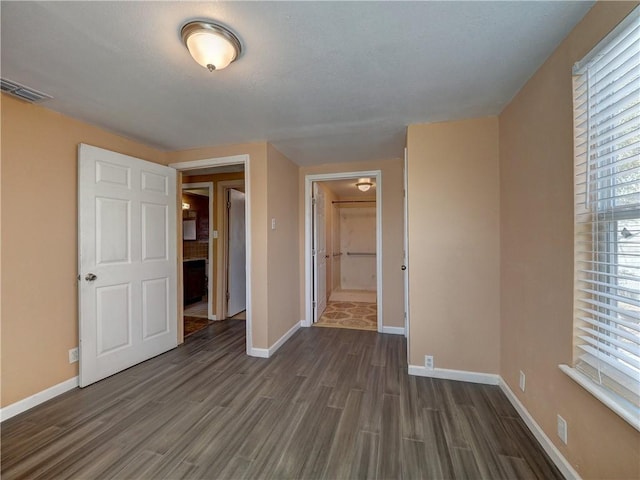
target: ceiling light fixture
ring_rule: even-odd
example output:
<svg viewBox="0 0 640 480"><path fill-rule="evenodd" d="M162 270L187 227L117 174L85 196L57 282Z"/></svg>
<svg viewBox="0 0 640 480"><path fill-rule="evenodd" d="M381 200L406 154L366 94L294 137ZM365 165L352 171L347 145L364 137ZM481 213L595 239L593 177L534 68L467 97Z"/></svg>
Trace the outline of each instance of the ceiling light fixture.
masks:
<svg viewBox="0 0 640 480"><path fill-rule="evenodd" d="M360 191L365 192L369 190L373 185L373 184L370 179L371 178L361 178L356 185L356 186Z"/></svg>
<svg viewBox="0 0 640 480"><path fill-rule="evenodd" d="M241 45L239 40L236 35L226 28L218 24L206 21L193 21L184 25L181 30L181 35L183 42L196 62L206 68L211 72L223 69L238 58L241 53Z"/></svg>

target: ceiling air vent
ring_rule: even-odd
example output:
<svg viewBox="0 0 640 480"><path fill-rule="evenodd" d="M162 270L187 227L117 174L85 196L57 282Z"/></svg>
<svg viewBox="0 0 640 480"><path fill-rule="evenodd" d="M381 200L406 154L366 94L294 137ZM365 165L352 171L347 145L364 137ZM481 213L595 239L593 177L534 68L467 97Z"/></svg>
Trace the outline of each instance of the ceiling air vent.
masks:
<svg viewBox="0 0 640 480"><path fill-rule="evenodd" d="M0 81L0 90L21 99L31 103L39 103L52 98L51 96L7 79L1 78Z"/></svg>

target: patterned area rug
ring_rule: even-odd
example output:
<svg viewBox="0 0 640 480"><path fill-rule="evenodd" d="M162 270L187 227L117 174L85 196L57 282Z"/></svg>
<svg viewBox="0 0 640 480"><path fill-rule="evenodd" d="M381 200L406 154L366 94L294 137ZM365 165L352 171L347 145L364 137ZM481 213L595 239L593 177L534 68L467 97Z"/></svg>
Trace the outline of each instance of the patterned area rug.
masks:
<svg viewBox="0 0 640 480"><path fill-rule="evenodd" d="M208 326L210 321L206 318L197 317L189 316L184 316L184 338Z"/></svg>
<svg viewBox="0 0 640 480"><path fill-rule="evenodd" d="M355 302L333 301L329 301L325 310L318 321L313 325L321 327L327 327L342 328L377 331L377 307L376 303Z"/></svg>

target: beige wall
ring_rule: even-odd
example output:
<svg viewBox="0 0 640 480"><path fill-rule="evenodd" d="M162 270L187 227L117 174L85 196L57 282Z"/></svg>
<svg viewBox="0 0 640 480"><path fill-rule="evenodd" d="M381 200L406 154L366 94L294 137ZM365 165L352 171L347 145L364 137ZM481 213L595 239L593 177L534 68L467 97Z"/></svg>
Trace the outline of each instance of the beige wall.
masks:
<svg viewBox="0 0 640 480"><path fill-rule="evenodd" d="M249 197L251 220L251 270L252 342L254 348L268 348L270 345L268 341L268 301L266 284L268 280L267 261L267 143L249 143L208 147L167 153L168 163L173 163L246 154L250 155L250 165L247 173L249 185L246 186Z"/></svg>
<svg viewBox="0 0 640 480"><path fill-rule="evenodd" d="M410 365L424 366L424 355L433 355L435 368L491 373L499 372L499 258L499 186L498 163L498 126L497 117L453 122L409 126L407 139L408 151L408 193L410 329Z"/></svg>
<svg viewBox="0 0 640 480"><path fill-rule="evenodd" d="M404 222L403 201L403 161L399 159L349 163L334 163L300 168L299 191L299 232L300 257L299 264L300 284L299 288L300 310L300 319L306 319L305 298L304 215L304 184L306 175L351 172L358 171L381 170L382 174L382 235L383 255L382 262L383 284L383 309L382 314L384 326L404 327L403 275L400 268L403 262L403 226Z"/></svg>
<svg viewBox="0 0 640 480"><path fill-rule="evenodd" d="M298 233L299 229L298 218L299 203L297 182L299 167L293 163L272 146L268 144L267 176L268 192L267 196L268 242L267 262L268 282L261 287L268 290L268 345L271 346L300 321L297 298L299 284L298 257ZM276 220L276 230L271 228L271 218Z"/></svg>
<svg viewBox="0 0 640 480"><path fill-rule="evenodd" d="M557 365L572 362L573 254L573 141L571 68L637 4L627 2L601 2L592 9L504 110L499 118L500 139L501 211L501 375L562 453L584 478L640 478L640 434L560 371ZM556 434L556 414L562 415L568 422L568 446L561 443ZM520 369L526 374L527 387L524 393L517 388Z"/></svg>
<svg viewBox="0 0 640 480"><path fill-rule="evenodd" d="M1 348L2 370L2 406L8 405L78 375L77 364L68 363L68 350L78 345L77 278L77 147L79 143L86 143L121 153L161 163L166 163L165 153L43 108L22 102L2 94L1 98L2 170L2 275L5 281L2 285L2 343Z"/></svg>

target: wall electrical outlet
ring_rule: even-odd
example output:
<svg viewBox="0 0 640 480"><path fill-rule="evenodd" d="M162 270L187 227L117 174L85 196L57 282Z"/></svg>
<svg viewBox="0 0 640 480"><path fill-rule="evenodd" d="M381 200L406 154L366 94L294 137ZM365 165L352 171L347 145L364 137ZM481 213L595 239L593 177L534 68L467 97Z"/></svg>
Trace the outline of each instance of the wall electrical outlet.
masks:
<svg viewBox="0 0 640 480"><path fill-rule="evenodd" d="M519 374L519 387L523 392L525 391L526 379L525 375L523 371L520 371Z"/></svg>
<svg viewBox="0 0 640 480"><path fill-rule="evenodd" d="M567 444L568 432L568 428L567 423L565 419L559 415L557 415L557 433L560 438L564 444Z"/></svg>
<svg viewBox="0 0 640 480"><path fill-rule="evenodd" d="M425 367L428 369L433 370L434 368L434 360L433 356L429 355L425 355Z"/></svg>
<svg viewBox="0 0 640 480"><path fill-rule="evenodd" d="M68 351L69 359L69 363L73 363L78 362L79 358L79 352L78 347L71 349Z"/></svg>

